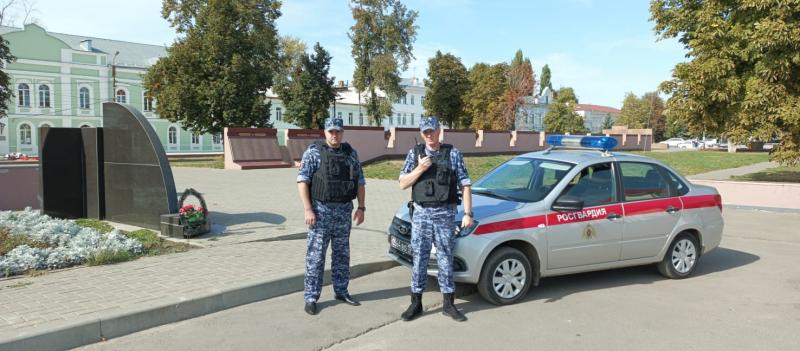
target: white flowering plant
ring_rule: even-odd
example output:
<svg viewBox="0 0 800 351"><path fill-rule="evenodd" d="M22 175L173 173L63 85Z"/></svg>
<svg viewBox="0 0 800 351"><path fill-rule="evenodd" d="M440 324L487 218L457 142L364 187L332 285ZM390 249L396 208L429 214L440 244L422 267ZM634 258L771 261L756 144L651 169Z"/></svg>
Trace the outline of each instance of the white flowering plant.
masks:
<svg viewBox="0 0 800 351"><path fill-rule="evenodd" d="M0 211L0 226L10 238L17 237L35 244L23 244L15 247L0 257L0 276L6 276L18 274L31 270L56 269L83 264L87 259L100 252L106 251L115 252L126 251L135 255L141 255L143 251L142 244L137 240L128 237L116 228L109 233L104 234L95 229L82 227L71 220L57 219L42 214L38 211L27 208L22 211Z"/></svg>

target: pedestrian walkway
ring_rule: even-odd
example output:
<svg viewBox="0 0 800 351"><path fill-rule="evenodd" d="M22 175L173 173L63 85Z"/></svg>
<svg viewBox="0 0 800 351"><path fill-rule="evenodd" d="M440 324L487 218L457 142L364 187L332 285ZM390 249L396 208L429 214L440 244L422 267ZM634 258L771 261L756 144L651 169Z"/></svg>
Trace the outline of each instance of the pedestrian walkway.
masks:
<svg viewBox="0 0 800 351"><path fill-rule="evenodd" d="M775 162L762 162L736 168L717 170L705 173L688 176L689 179L706 180L731 180L731 176L739 176L758 172L779 166L779 164Z"/></svg>
<svg viewBox="0 0 800 351"><path fill-rule="evenodd" d="M203 193L216 226L214 235L189 241L207 247L183 253L144 258L114 265L67 269L35 277L23 277L0 280L0 350L41 350L70 348L209 313L239 305L302 290L306 239L302 208L296 190L296 169L277 169L246 172L204 169L173 168L178 189L192 187ZM361 226L355 227L351 235L351 263L353 277L389 268L395 265L386 255L387 248L385 232L395 211L410 196L400 190L396 181L371 180L367 182L366 220ZM297 300L298 313L302 313L302 301ZM322 296L332 294L326 286Z"/></svg>
<svg viewBox="0 0 800 351"><path fill-rule="evenodd" d="M688 177L692 183L701 185L712 186L721 194L723 206L739 206L743 208L750 208L780 211L795 211L800 210L800 202L796 201L800 198L800 183L759 182L751 181L740 181L732 180L731 176L739 176L758 172L779 166L777 162L763 162L737 168L718 170Z"/></svg>

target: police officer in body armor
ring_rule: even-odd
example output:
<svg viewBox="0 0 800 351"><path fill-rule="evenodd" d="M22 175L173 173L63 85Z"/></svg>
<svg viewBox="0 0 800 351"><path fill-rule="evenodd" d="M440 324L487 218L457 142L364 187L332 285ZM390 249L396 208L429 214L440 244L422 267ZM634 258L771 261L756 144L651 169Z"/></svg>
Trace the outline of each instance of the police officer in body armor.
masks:
<svg viewBox="0 0 800 351"><path fill-rule="evenodd" d="M312 315L317 313L316 303L321 293L327 246L331 243L332 281L336 299L354 306L361 305L348 294L348 286L350 278L349 263L349 237L353 219L358 226L364 219L365 182L357 153L348 143L343 143L343 120L338 118L327 118L325 122L325 142L320 141L310 145L303 155L297 180L298 188L305 214L305 223L309 225L304 288L305 312ZM352 199L357 199L358 203L357 211L353 212Z"/></svg>
<svg viewBox="0 0 800 351"><path fill-rule="evenodd" d="M401 190L412 186L413 209L411 243L413 254L413 263L411 285L411 304L401 316L403 320L410 321L422 313L422 295L427 283L427 270L432 244L436 246L436 251L438 270L438 281L443 297L443 313L458 321L465 321L466 317L454 306L453 251L455 244L455 219L458 202L458 189L462 191L464 215L461 222L461 227L466 228L472 225L473 221L471 192L470 187L471 183L461 152L450 144L440 144L439 139L441 130L438 120L433 117L421 118L420 125L421 135L425 143L418 145L409 151L399 177Z"/></svg>

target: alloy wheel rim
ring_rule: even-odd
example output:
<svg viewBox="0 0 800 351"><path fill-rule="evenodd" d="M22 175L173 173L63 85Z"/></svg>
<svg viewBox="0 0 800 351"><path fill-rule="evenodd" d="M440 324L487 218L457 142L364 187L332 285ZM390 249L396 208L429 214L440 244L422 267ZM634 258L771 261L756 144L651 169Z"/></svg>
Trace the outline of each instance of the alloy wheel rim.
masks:
<svg viewBox="0 0 800 351"><path fill-rule="evenodd" d="M682 274L688 273L695 265L697 258L696 249L694 243L687 239L682 239L677 242L672 252L671 259L672 264L676 271Z"/></svg>
<svg viewBox="0 0 800 351"><path fill-rule="evenodd" d="M496 294L501 297L507 299L513 298L520 294L525 286L526 278L526 271L522 262L516 259L506 259L499 264L496 268L493 275L493 288Z"/></svg>

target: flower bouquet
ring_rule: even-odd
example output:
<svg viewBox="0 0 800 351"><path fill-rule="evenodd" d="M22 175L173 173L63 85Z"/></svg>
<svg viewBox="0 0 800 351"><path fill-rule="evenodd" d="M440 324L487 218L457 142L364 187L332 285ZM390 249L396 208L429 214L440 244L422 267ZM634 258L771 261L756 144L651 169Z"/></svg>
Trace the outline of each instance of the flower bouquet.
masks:
<svg viewBox="0 0 800 351"><path fill-rule="evenodd" d="M210 229L210 223L208 220L208 211L205 205L205 202L201 194L190 188L185 190L180 199L179 210L180 224L184 227L183 234L184 237L191 237L207 233ZM188 196L194 196L200 201L201 205L183 204Z"/></svg>

